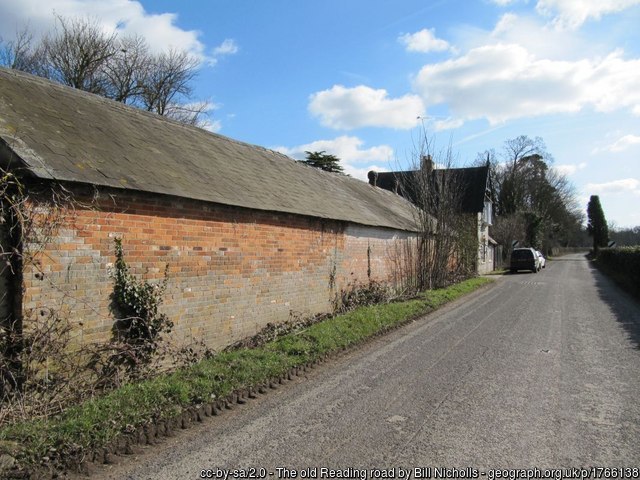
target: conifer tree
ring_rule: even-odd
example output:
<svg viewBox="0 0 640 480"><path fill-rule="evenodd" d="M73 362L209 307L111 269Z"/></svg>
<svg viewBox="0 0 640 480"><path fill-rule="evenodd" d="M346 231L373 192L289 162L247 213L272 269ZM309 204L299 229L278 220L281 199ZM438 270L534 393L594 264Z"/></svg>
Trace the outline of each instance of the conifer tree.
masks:
<svg viewBox="0 0 640 480"><path fill-rule="evenodd" d="M326 171L345 175L343 167L340 164L340 159L333 155L328 154L324 151L316 152L305 151L306 159L299 161L313 167Z"/></svg>
<svg viewBox="0 0 640 480"><path fill-rule="evenodd" d="M598 195L592 195L588 204L587 210L588 218L588 223L587 228L589 235L593 237L593 251L596 256L600 247L606 247L609 239L608 236L608 228L604 213Z"/></svg>

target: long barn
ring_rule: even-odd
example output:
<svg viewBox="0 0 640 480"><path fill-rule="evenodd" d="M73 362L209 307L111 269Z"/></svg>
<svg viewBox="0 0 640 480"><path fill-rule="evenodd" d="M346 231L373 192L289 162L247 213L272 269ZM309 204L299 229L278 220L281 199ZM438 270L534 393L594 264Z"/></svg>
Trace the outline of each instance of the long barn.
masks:
<svg viewBox="0 0 640 480"><path fill-rule="evenodd" d="M25 320L42 308L56 309L71 318L77 337L84 342L105 340L111 335L116 315L112 306L114 239L121 239L126 259L135 275L153 281L162 279L167 266L168 280L162 311L175 322L174 335L179 342L197 338L215 350L251 335L269 323L279 323L292 315L309 315L329 311L339 291L373 280L397 285L407 273L400 267L416 230L413 206L400 196L355 179L314 169L272 150L240 142L20 72L0 68L0 167L19 176L42 219L51 214L50 185L60 185L74 202L60 205L66 216L31 262L24 262L19 273L5 265L0 284L2 321ZM1 235L5 256L15 247L29 249L31 239L25 237L23 245L13 245L15 234L5 230Z"/></svg>

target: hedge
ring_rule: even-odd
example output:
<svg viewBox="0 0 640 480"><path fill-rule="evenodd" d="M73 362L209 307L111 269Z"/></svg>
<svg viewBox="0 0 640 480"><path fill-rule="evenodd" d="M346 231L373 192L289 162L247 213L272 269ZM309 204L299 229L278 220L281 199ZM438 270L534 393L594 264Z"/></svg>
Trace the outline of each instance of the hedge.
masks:
<svg viewBox="0 0 640 480"><path fill-rule="evenodd" d="M608 275L622 287L637 298L640 298L640 246L632 247L606 248L599 250L596 261L601 270Z"/></svg>

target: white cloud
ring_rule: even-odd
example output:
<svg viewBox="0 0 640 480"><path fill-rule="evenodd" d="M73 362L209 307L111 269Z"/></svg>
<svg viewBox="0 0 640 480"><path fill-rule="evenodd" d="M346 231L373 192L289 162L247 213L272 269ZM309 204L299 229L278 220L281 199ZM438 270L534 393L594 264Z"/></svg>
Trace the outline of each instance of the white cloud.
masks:
<svg viewBox="0 0 640 480"><path fill-rule="evenodd" d="M590 183L585 186L584 190L597 194L600 193L620 193L629 192L640 195L640 180L633 178L628 178L602 183Z"/></svg>
<svg viewBox="0 0 640 480"><path fill-rule="evenodd" d="M502 14L491 31L466 25L451 30L457 46L463 51L468 51L476 47L502 44L507 45L513 44L522 46L531 53L541 58L569 60L602 55L610 52L611 48L605 47L593 38L585 38L583 33L577 31L559 30L547 24L538 16L530 14L517 14L510 12Z"/></svg>
<svg viewBox="0 0 640 480"><path fill-rule="evenodd" d="M553 23L556 27L574 29L579 27L589 19L599 20L604 15L615 13L619 12L635 5L640 5L640 0L538 0L536 8L540 14L554 17Z"/></svg>
<svg viewBox="0 0 640 480"><path fill-rule="evenodd" d="M297 159L304 159L306 151L314 152L321 151L334 155L340 159L345 172L354 177L366 181L368 171L372 170L381 171L388 169L377 164L388 165L392 158L394 153L392 148L386 145L381 145L363 149L364 141L355 136L340 136L331 140L319 140L303 145L292 147L274 147L273 149L280 152Z"/></svg>
<svg viewBox="0 0 640 480"><path fill-rule="evenodd" d="M213 49L213 55L216 56L230 55L238 52L239 48L236 43L233 39L225 39L222 44L218 46Z"/></svg>
<svg viewBox="0 0 640 480"><path fill-rule="evenodd" d="M556 165L553 167L556 171L562 175L571 175L582 169L586 168L587 164L584 162L577 164L564 164Z"/></svg>
<svg viewBox="0 0 640 480"><path fill-rule="evenodd" d="M292 147L276 147L275 150L298 159L304 159L306 151L323 151L336 156L346 163L355 163L363 161L378 161L388 162L393 155L393 149L386 145L382 145L366 149L362 149L364 141L357 137L344 135L331 140L318 140L303 145Z"/></svg>
<svg viewBox="0 0 640 480"><path fill-rule="evenodd" d="M510 32L514 30L514 26L521 21L521 17L513 13L507 13L502 15L491 33L492 36L498 36L506 32Z"/></svg>
<svg viewBox="0 0 640 480"><path fill-rule="evenodd" d="M207 116L202 128L211 132L216 133L220 132L222 129L222 124L221 120L212 118L213 112L221 108L221 105L210 102L207 102L207 108L205 112Z"/></svg>
<svg viewBox="0 0 640 480"><path fill-rule="evenodd" d="M220 45L212 49L212 53L208 60L209 66L215 66L221 57L236 54L239 50L237 43L232 39L225 39Z"/></svg>
<svg viewBox="0 0 640 480"><path fill-rule="evenodd" d="M222 128L222 124L220 120L218 120L206 119L204 123L201 128L202 128L213 133L218 133Z"/></svg>
<svg viewBox="0 0 640 480"><path fill-rule="evenodd" d="M405 45L408 51L426 53L434 51L445 51L451 48L448 42L435 36L435 29L423 29L413 34L405 34L400 36L397 40Z"/></svg>
<svg viewBox="0 0 640 480"><path fill-rule="evenodd" d="M141 3L134 0L112 0L107 2L98 0L47 0L46 5L40 0L22 0L18 2L11 0L0 0L0 31L6 39L23 26L28 26L37 38L53 28L56 22L54 14L66 17L82 17L95 18L108 31L117 31L123 34L138 34L144 37L153 51L162 51L172 48L188 51L200 59L205 59L205 46L199 39L200 32L193 30L187 30L177 26L178 15L173 13L164 13L154 14L146 12Z"/></svg>
<svg viewBox="0 0 640 480"><path fill-rule="evenodd" d="M458 128L464 124L464 120L457 118L447 118L443 120L436 120L434 123L434 127L435 131L441 131L445 130Z"/></svg>
<svg viewBox="0 0 640 480"><path fill-rule="evenodd" d="M620 138L610 145L603 149L613 152L619 152L627 149L635 145L640 145L640 136L630 134L624 136Z"/></svg>
<svg viewBox="0 0 640 480"><path fill-rule="evenodd" d="M575 49L575 34L557 31L542 24L538 19L526 16L522 16L511 13L506 13L500 18L495 27L483 40L483 44L510 44L521 45L533 54L550 58L563 58L569 48Z"/></svg>
<svg viewBox="0 0 640 480"><path fill-rule="evenodd" d="M636 88L640 80L640 59L625 60L620 50L601 58L572 61L551 60L537 57L521 45L499 43L474 48L460 57L424 66L415 79L414 88L421 95L426 106L447 104L452 115L466 120L485 118L493 125L512 119L556 113L576 112L588 106L603 112L624 108L640 110L640 91Z"/></svg>
<svg viewBox="0 0 640 480"><path fill-rule="evenodd" d="M308 108L311 114L319 118L323 125L331 128L349 130L362 127L386 127L398 129L411 129L419 123L417 117L424 113L424 106L419 96L410 94L397 98L389 98L386 89L374 89L363 85L352 88L347 88L341 85L335 85L330 89L311 94Z"/></svg>

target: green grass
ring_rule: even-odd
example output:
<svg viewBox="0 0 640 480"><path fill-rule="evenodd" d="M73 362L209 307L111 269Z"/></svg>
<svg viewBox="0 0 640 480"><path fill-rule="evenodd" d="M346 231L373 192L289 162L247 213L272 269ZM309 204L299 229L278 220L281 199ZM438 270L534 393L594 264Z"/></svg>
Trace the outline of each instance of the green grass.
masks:
<svg viewBox="0 0 640 480"><path fill-rule="evenodd" d="M305 329L281 337L261 347L224 352L188 368L139 383L131 384L67 410L62 415L44 420L37 420L6 426L0 430L0 452L19 449L17 456L21 464L29 466L37 465L46 456L60 463L73 461L92 449L105 446L122 434L153 420L166 419L176 416L186 407L225 397L235 391L264 383L285 374L291 367L305 365L320 359L327 355L360 343L376 334L433 310L492 281L481 277L468 280L444 289L425 292L414 300L362 307L315 324Z"/></svg>

